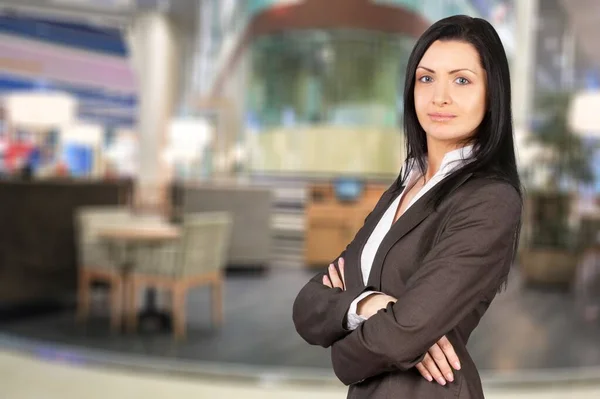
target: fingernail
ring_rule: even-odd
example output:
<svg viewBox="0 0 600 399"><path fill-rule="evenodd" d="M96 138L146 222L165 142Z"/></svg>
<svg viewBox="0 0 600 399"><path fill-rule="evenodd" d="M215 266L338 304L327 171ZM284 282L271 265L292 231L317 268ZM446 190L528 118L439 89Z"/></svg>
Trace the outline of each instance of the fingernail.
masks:
<svg viewBox="0 0 600 399"><path fill-rule="evenodd" d="M428 375L429 376L425 376L425 377L427 381L432 382L433 380L433 378L432 377Z"/></svg>
<svg viewBox="0 0 600 399"><path fill-rule="evenodd" d="M437 379L437 382L441 385L446 385L446 381L442 378L438 378L440 379Z"/></svg>
<svg viewBox="0 0 600 399"><path fill-rule="evenodd" d="M454 366L456 370L460 370L461 368L460 362L456 362L455 361Z"/></svg>
<svg viewBox="0 0 600 399"><path fill-rule="evenodd" d="M450 373L449 372L446 376L446 379L451 382L453 382L454 379L452 374Z"/></svg>

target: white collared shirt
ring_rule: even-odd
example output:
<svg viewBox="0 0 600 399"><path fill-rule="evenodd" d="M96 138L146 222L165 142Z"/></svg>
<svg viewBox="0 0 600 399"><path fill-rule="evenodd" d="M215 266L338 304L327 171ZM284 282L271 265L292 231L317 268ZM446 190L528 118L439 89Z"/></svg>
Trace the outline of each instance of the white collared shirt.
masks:
<svg viewBox="0 0 600 399"><path fill-rule="evenodd" d="M416 162L407 161L405 164L411 168L403 191L390 205L379 221L369 238L363 249L361 257L361 270L364 283L366 286L376 253L381 243L392 226L399 205L408 187L409 190L421 176L421 174ZM474 146L470 145L456 150L451 151L445 154L439 169L435 175L430 179L412 199L404 211L405 212L417 201L458 167L462 166L470 157ZM371 291L366 291L354 300L349 309L347 316L347 328L354 331L366 318L357 314L357 305L364 298L377 292Z"/></svg>

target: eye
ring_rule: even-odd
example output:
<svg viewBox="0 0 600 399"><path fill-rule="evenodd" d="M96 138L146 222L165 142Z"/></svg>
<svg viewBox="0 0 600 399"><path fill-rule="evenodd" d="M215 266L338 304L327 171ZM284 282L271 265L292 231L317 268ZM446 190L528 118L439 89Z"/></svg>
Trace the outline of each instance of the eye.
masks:
<svg viewBox="0 0 600 399"><path fill-rule="evenodd" d="M432 79L430 76L426 75L425 75L421 77L418 80L423 83L429 83L433 80Z"/></svg>
<svg viewBox="0 0 600 399"><path fill-rule="evenodd" d="M466 85L470 83L471 82L467 79L463 77L459 77L454 81L458 84L461 85Z"/></svg>

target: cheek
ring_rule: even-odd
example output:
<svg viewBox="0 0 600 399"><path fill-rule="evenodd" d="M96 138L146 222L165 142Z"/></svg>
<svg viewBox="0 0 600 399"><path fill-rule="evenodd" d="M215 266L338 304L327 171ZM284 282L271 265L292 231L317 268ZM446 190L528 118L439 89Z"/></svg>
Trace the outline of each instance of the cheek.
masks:
<svg viewBox="0 0 600 399"><path fill-rule="evenodd" d="M472 96L466 96L462 102L463 106L461 107L464 113L474 122L481 122L484 116L486 108L485 100L484 96L476 95L475 96L471 95Z"/></svg>
<svg viewBox="0 0 600 399"><path fill-rule="evenodd" d="M429 98L426 93L423 92L423 90L418 90L420 91L415 91L415 96L414 98L415 108L418 116L426 113L427 112L427 108L429 104Z"/></svg>

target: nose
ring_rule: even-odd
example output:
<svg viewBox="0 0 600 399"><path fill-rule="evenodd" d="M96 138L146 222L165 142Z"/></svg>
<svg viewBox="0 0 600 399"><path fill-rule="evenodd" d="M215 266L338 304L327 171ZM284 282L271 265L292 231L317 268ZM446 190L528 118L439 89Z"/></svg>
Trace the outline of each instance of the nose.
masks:
<svg viewBox="0 0 600 399"><path fill-rule="evenodd" d="M433 104L437 106L449 105L452 101L451 100L450 91L448 85L442 82L436 82L434 87L433 100Z"/></svg>

